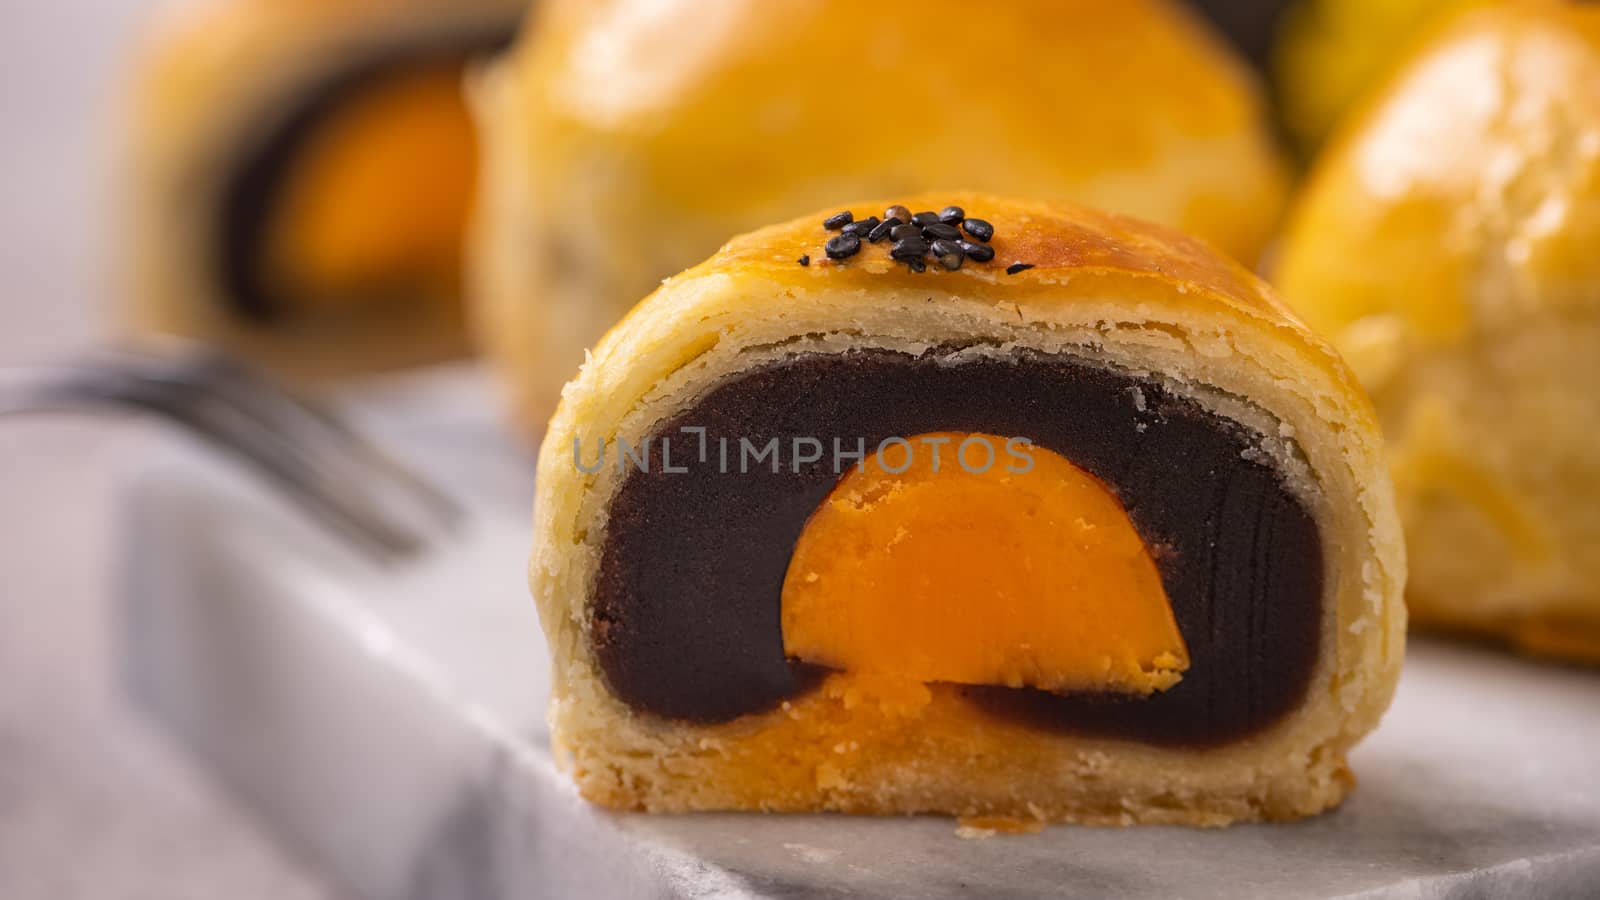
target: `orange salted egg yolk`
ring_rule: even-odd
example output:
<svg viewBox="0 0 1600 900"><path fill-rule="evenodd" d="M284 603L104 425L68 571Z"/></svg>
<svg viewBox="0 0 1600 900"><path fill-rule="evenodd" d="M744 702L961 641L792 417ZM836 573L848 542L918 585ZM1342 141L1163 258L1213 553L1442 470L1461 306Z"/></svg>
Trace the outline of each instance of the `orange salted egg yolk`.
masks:
<svg viewBox="0 0 1600 900"><path fill-rule="evenodd" d="M982 434L934 433L889 445L845 476L809 519L797 543L782 588L780 616L787 655L838 670L881 691L897 683L908 689L932 682L1036 688L1056 692L1111 692L1146 695L1177 684L1190 661L1153 557L1119 501L1104 484L1057 453L1030 444L1009 454L1005 438Z"/></svg>
<svg viewBox="0 0 1600 900"><path fill-rule="evenodd" d="M460 65L444 62L393 74L364 88L328 116L302 148L277 200L266 252L268 270L278 291L292 306L350 307L398 295L454 298L458 292L461 248L477 171L477 141L462 91Z"/></svg>

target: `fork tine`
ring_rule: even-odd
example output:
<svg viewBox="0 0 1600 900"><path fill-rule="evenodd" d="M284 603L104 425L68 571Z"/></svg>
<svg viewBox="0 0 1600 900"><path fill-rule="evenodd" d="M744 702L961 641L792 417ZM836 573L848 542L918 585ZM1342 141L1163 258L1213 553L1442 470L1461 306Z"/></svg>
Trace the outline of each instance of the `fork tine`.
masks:
<svg viewBox="0 0 1600 900"><path fill-rule="evenodd" d="M176 351L127 350L89 362L44 368L0 370L0 415L113 409L141 411L178 426L250 465L339 534L355 542L370 555L388 561L412 555L426 545L429 534L452 527L463 512L447 495L370 443L331 412L297 396L244 365L212 351L184 346Z"/></svg>
<svg viewBox="0 0 1600 900"><path fill-rule="evenodd" d="M112 410L147 413L181 428L247 464L286 492L290 498L345 538L359 545L368 554L386 562L411 554L421 547L420 538L378 515L363 496L354 495L350 481L335 481L318 475L313 454L296 450L271 430L198 389L193 383L149 366L146 360L122 360L120 364L103 362L33 374L31 385L40 399L39 403L12 402L10 412Z"/></svg>
<svg viewBox="0 0 1600 900"><path fill-rule="evenodd" d="M419 502L426 504L443 521L454 523L463 515L462 510L454 500L364 437L346 421L322 404L287 391L255 370L221 354L209 353L203 360L205 386L229 397L241 408L257 412L263 422L276 422L303 428L306 435L318 434L341 447L345 452L329 458L334 462L347 462L370 468L375 473L404 484Z"/></svg>
<svg viewBox="0 0 1600 900"><path fill-rule="evenodd" d="M449 497L359 434L356 430L325 407L290 392L239 361L210 352L200 352L174 375L198 390L218 397L231 409L250 416L267 429L265 437L287 452L311 449L316 441L326 444L336 452L303 454L326 478L338 484L350 478L349 490L386 483L398 485L404 496L422 506L427 516L449 526L462 517L461 508Z"/></svg>

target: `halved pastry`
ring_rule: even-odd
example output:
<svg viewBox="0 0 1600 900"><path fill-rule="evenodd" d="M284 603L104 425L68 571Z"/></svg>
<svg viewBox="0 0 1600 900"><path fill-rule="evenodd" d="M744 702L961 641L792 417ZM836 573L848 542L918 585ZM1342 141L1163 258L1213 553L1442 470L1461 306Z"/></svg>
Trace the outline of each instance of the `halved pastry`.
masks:
<svg viewBox="0 0 1600 900"><path fill-rule="evenodd" d="M294 375L317 377L439 359L465 350L459 283L461 246L477 173L477 143L461 84L468 63L510 42L525 0L473 0L449 5L412 0L229 0L218 3L178 3L155 31L137 72L126 171L128 265L134 303L130 318L136 328L196 336L226 345Z"/></svg>
<svg viewBox="0 0 1600 900"><path fill-rule="evenodd" d="M1341 361L1246 271L1179 233L1084 209L972 195L927 195L804 218L735 239L708 261L669 280L607 335L565 392L541 452L531 584L555 658L554 743L584 796L605 805L653 810L741 809L953 814L1104 823L1208 823L1301 817L1336 804L1351 784L1344 756L1387 706L1402 658L1404 559L1373 412Z"/></svg>
<svg viewBox="0 0 1600 900"><path fill-rule="evenodd" d="M1383 422L1413 569L1407 600L1418 623L1499 636L1533 653L1600 665L1600 396L1600 39L1600 6L1532 2L1473 11L1454 20L1416 55L1319 162L1289 226L1275 278L1286 299L1345 353L1373 398Z"/></svg>
<svg viewBox="0 0 1600 900"><path fill-rule="evenodd" d="M544 0L516 49L483 85L479 110L485 136L485 194L473 247L471 287L482 346L508 372L523 425L547 420L561 385L604 331L662 279L706 258L731 236L803 213L832 198L913 192L950 186L1084 203L1183 228L1250 264L1273 233L1289 184L1255 73L1184 4L1171 0L1019 0L975 6L966 0L922 0L913 8L854 0Z"/></svg>

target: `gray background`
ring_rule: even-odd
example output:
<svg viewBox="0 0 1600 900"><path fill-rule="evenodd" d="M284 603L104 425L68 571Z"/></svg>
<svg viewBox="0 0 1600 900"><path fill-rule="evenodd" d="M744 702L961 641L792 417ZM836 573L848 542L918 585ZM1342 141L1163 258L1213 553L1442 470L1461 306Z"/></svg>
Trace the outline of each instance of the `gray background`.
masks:
<svg viewBox="0 0 1600 900"><path fill-rule="evenodd" d="M92 898L281 898L287 900L332 896L302 866L279 850L178 748L128 710L114 683L111 604L111 490L118 465L149 441L167 439L139 428L82 422L43 421L0 425L0 896L9 900ZM114 160L120 83L149 0L4 0L0 32L0 366L41 360L88 345L106 330L103 322L116 294L109 256L110 161Z"/></svg>

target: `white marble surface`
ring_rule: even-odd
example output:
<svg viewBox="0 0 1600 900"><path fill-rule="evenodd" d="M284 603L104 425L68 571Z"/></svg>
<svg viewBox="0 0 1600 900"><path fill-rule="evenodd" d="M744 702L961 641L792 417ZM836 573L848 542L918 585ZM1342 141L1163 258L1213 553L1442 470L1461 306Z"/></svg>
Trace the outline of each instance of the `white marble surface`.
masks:
<svg viewBox="0 0 1600 900"><path fill-rule="evenodd" d="M110 571L112 485L118 465L154 438L147 430L94 423L50 421L0 425L0 897L4 900L308 900L333 896L317 877L285 853L176 745L127 708L111 672ZM42 360L86 346L101 335L116 297L110 254L111 164L116 155L117 96L123 85L131 38L156 0L9 0L0 15L0 330L0 365Z"/></svg>
<svg viewBox="0 0 1600 900"><path fill-rule="evenodd" d="M1030 836L961 841L949 820L727 815L656 817L609 814L585 805L550 764L542 717L548 667L522 580L530 467L473 418L471 378L434 386L463 393L450 422L386 403L375 424L408 454L447 476L480 513L474 524L427 558L385 572L348 555L225 467L189 454L170 454L139 471L126 506L129 681L149 708L258 805L291 844L318 857L329 871L370 897L1019 897L1046 896L1234 898L1593 898L1600 894L1600 675L1513 659L1485 649L1421 642L1413 652L1394 710L1353 760L1362 785L1343 810L1301 824L1220 830L1055 828Z"/></svg>

